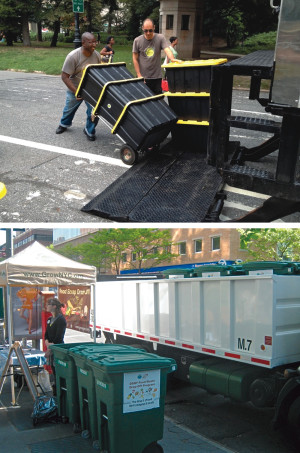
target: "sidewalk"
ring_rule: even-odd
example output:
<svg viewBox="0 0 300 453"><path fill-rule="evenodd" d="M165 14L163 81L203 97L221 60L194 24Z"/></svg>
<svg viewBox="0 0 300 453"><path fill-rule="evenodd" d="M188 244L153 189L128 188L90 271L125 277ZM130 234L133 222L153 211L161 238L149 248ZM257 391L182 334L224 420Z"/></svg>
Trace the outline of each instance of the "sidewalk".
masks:
<svg viewBox="0 0 300 453"><path fill-rule="evenodd" d="M83 439L80 434L74 434L72 424L60 424L44 423L33 427L31 416L33 405L33 400L27 388L23 389L20 395L19 402L19 406L12 407L10 404L11 397L10 386L10 380L7 378L0 398L0 450L9 453L79 453L96 452L93 448L91 439ZM184 427L177 425L170 419L166 416L164 427L164 437L159 443L163 448L165 453L231 453L232 451L225 448L220 445L194 433L190 430ZM123 451L123 453L132 453Z"/></svg>

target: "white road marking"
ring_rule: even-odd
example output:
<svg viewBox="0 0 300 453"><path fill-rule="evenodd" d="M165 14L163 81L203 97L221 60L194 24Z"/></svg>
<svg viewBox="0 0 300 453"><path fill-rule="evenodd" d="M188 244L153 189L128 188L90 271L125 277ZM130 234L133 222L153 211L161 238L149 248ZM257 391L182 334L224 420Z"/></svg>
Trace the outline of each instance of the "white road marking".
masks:
<svg viewBox="0 0 300 453"><path fill-rule="evenodd" d="M267 195L251 191L230 186L226 184L225 185L223 188L223 190L234 193L247 196L252 197L263 199L269 199L270 197L271 196Z"/></svg>
<svg viewBox="0 0 300 453"><path fill-rule="evenodd" d="M64 148L46 144L15 138L7 136L0 135L0 141L13 144L27 147L56 153L89 160L117 166L129 169L129 166L125 164L119 159L103 156L93 154L81 151L77 151L72 149Z"/></svg>
<svg viewBox="0 0 300 453"><path fill-rule="evenodd" d="M224 203L224 207L238 209L238 210L247 211L249 212L255 209L255 207L251 207L243 204L229 201L225 200Z"/></svg>
<svg viewBox="0 0 300 453"><path fill-rule="evenodd" d="M280 116L271 114L271 113L255 111L240 110L238 109L232 108L231 112L235 112L239 113L255 115L269 117L275 120L280 120L281 122L282 118Z"/></svg>

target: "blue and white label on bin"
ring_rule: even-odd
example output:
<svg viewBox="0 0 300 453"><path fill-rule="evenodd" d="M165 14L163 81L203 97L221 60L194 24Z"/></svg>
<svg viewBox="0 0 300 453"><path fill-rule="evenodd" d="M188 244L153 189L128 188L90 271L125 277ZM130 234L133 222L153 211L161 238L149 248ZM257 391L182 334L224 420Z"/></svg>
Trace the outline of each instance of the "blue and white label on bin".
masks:
<svg viewBox="0 0 300 453"><path fill-rule="evenodd" d="M147 370L138 372L124 373L123 394L123 413L128 413L135 412L157 408L160 406L160 378L161 370Z"/></svg>

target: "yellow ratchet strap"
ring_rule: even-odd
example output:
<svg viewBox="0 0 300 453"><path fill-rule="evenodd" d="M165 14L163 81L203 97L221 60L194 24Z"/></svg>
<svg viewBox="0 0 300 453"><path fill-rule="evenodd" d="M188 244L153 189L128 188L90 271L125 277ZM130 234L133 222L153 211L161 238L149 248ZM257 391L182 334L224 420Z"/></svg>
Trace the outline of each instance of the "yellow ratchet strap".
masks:
<svg viewBox="0 0 300 453"><path fill-rule="evenodd" d="M168 97L210 97L210 93L204 92L197 93L193 92L168 92L170 91L164 93L164 95Z"/></svg>
<svg viewBox="0 0 300 453"><path fill-rule="evenodd" d="M111 85L115 85L120 84L124 82L129 82L141 80L145 80L142 78L130 78L132 79L115 80L107 82L103 87L99 97L97 103L92 111L92 114L96 115L96 112L98 108L101 104L101 101L104 96L106 89Z"/></svg>
<svg viewBox="0 0 300 453"><path fill-rule="evenodd" d="M178 120L176 124L187 125L204 126L209 126L209 122L208 121L204 121L188 120Z"/></svg>
<svg viewBox="0 0 300 453"><path fill-rule="evenodd" d="M128 109L131 105L146 102L152 100L153 100L165 97L164 96L164 94L158 94L160 95L155 95L150 97L144 98L139 99L128 102L124 107L123 110L120 115L112 130L111 131L112 134L114 134L119 125L121 121Z"/></svg>

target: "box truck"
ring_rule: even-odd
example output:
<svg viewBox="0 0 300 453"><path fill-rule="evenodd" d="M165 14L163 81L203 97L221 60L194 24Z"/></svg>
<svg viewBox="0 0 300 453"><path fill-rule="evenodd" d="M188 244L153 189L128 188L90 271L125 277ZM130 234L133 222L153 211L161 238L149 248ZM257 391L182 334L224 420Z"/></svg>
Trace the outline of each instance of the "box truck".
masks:
<svg viewBox="0 0 300 453"><path fill-rule="evenodd" d="M237 401L245 402L250 401L257 407L275 407L274 426L278 427L289 426L299 438L300 403L300 278L291 265L274 269L245 269L244 275L235 275L229 269L227 273L213 272L200 272L201 277L151 280L105 281L96 283L94 307L91 311L90 328L93 336L105 335L106 342L132 345L163 356L174 358L177 363L176 377L214 393L218 393Z"/></svg>

